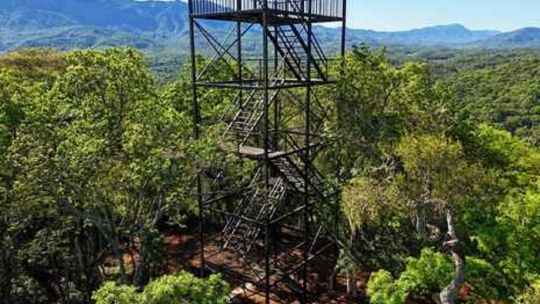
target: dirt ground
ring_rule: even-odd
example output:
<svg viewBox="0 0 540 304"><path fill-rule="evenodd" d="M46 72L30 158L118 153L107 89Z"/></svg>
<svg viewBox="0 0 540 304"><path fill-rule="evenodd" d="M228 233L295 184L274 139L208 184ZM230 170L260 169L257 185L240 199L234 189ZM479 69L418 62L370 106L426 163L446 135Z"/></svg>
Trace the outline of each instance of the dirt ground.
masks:
<svg viewBox="0 0 540 304"><path fill-rule="evenodd" d="M234 303L259 304L265 304L265 288L258 288L254 282L246 282L237 277L249 279L254 277L263 278L265 273L260 269L254 270L243 262L242 258L232 252L221 250L219 238L204 236L208 240L205 244L205 256L206 268L222 273L231 286ZM359 299L347 299L346 294L346 278L337 277L336 292L328 292L327 287L335 264L336 254L330 254L331 258L313 260L309 265L309 280L308 286L311 296L310 303L334 303L338 304L365 303L365 288L370 273L363 273L358 280ZM163 238L167 247L166 254L166 262L167 272L172 272L184 270L194 273L200 273L200 251L198 237L187 234L169 234ZM272 304L299 303L298 297L293 295L294 293L288 284L280 283L278 278L272 278L272 287L270 295ZM288 262L294 264L296 259L302 261L302 253L296 248L291 250L287 256ZM226 266L226 271L219 266ZM260 263L264 262L261 257Z"/></svg>

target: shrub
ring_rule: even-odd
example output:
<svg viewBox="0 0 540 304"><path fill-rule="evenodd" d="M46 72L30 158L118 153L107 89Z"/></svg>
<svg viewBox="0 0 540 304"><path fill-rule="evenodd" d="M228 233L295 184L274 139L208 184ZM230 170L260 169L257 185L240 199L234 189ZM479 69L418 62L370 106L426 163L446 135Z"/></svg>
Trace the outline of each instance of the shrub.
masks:
<svg viewBox="0 0 540 304"><path fill-rule="evenodd" d="M389 272L385 270L381 270L373 274L369 280L367 288L367 292L370 297L370 303L375 304L400 304L404 303L407 297L408 293L407 291L403 289L403 286L399 286L394 280L392 276Z"/></svg>
<svg viewBox="0 0 540 304"><path fill-rule="evenodd" d="M94 293L93 298L97 304L195 304L224 304L229 303L229 287L227 283L223 281L219 275L213 275L206 279L200 279L195 277L191 274L185 272L181 272L176 274L164 276L157 279L148 284L142 292L137 293L134 287L121 285L110 282L103 285L98 291Z"/></svg>
<svg viewBox="0 0 540 304"><path fill-rule="evenodd" d="M536 304L540 303L540 279L539 279L532 284L518 299L517 303L522 304Z"/></svg>
<svg viewBox="0 0 540 304"><path fill-rule="evenodd" d="M425 297L441 291L452 279L454 272L454 267L452 261L442 253L435 252L431 249L423 249L420 258L408 258L405 271L401 273L397 279L394 279L390 273L385 270L381 270L373 274L368 283L367 292L370 298L371 303L376 304L402 304L410 297ZM467 280L474 288L471 294L472 298L498 298L497 292L499 284L500 276L492 265L483 260L471 257L467 258Z"/></svg>
<svg viewBox="0 0 540 304"><path fill-rule="evenodd" d="M131 286L119 285L113 282L107 282L97 291L94 294L92 298L96 301L96 304L137 304L141 303L139 295L134 287Z"/></svg>

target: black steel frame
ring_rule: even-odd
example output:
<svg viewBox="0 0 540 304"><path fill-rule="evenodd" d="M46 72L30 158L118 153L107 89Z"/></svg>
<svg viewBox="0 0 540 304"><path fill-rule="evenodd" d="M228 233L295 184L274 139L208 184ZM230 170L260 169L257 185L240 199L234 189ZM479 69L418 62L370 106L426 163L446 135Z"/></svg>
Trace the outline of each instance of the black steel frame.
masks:
<svg viewBox="0 0 540 304"><path fill-rule="evenodd" d="M264 288L266 303L270 303L271 288L288 279L290 274L301 271L300 301L305 304L308 300L308 264L332 246L331 238L325 238L323 228L311 229L310 225L317 223L314 217L313 208L334 200L336 218L339 208L334 192L323 184L324 178L314 165L315 156L326 146L319 133L324 117L314 118L313 109L321 106L313 92L315 87L333 83L328 74L329 61L313 32L313 24L328 22L342 22L340 57L345 56L345 46L347 0L188 0L193 106L194 136L197 140L202 134L201 99L199 88L235 89L238 111L235 117L225 121L228 125L228 139L238 141L238 153L260 163L260 170L254 178L254 183L241 192L236 191L208 195L203 188L203 175L199 173L196 180L196 193L199 213L200 275L204 276L208 270L218 267L225 273L235 273L223 265L211 265L205 253L205 222L210 212L228 219L222 233L225 248L241 227L245 241L235 241L235 251L242 254L247 265L260 265L261 261L250 261L249 252L259 246L260 235L264 236L262 247L264 258L263 278L253 267L254 278L241 278ZM279 270L281 274L279 279L271 280L277 269L270 269L285 259L292 259L284 252L277 254L271 250L272 229L278 225L301 238L295 246L303 249L302 259ZM283 106L281 98L292 92L287 91L304 89L303 97L291 98L291 102L298 102L304 113L304 125L302 129L288 130L279 128L284 120L281 111ZM262 42L262 59L244 58L243 38L256 27L260 27ZM206 66L199 71L197 67L197 40L202 40L214 54ZM228 36L221 42L204 23L209 21L235 25ZM229 79L217 80L207 78L210 66L221 61L230 73ZM233 198L240 202L234 211L225 210L220 202ZM277 205L286 201L295 201L294 208L282 212ZM291 226L287 221L294 217L301 219L300 228Z"/></svg>

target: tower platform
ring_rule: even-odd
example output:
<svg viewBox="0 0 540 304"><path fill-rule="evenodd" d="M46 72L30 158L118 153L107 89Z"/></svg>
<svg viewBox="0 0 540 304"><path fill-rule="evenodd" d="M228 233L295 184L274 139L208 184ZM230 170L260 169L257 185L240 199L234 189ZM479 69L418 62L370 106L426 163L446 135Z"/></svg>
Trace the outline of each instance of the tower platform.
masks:
<svg viewBox="0 0 540 304"><path fill-rule="evenodd" d="M264 22L263 17L266 11L266 23L269 25L278 25L300 23L306 22L308 19L313 23L338 22L343 21L343 0L193 0L193 17L198 18L214 20L229 21L261 24ZM311 2L311 12L310 9L309 2Z"/></svg>

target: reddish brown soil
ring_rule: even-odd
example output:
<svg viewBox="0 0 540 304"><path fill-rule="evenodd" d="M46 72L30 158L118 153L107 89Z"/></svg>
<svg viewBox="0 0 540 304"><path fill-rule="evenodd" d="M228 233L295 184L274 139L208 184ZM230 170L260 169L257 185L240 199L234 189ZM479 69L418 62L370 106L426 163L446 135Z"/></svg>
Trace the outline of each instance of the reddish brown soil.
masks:
<svg viewBox="0 0 540 304"><path fill-rule="evenodd" d="M235 299L235 303L262 304L265 298L264 290L257 288L255 284L242 281L237 276L253 279L258 276L261 280L264 276L262 269L255 271L244 263L242 258L227 250L221 250L219 237L206 236L207 241L204 249L207 267L217 272L224 272L225 279L230 283ZM312 303L334 303L338 304L359 303L365 303L359 299L347 299L346 295L345 278L338 278L335 292L328 292L327 287L335 262L335 257L328 259L318 259L309 263L309 279L308 288L313 295ZM199 274L201 264L199 242L196 236L185 234L169 234L163 238L167 247L166 263L167 271L172 272L184 270ZM300 303L286 284L276 283L270 295L272 304L291 303ZM302 261L302 252L296 247L291 247L286 258L282 259L279 263L289 262L293 266L296 261ZM364 290L369 274L363 274L358 285L360 292ZM262 257L255 256L254 258L264 265ZM226 266L227 271L222 270L219 266ZM272 277L271 282L279 280Z"/></svg>

